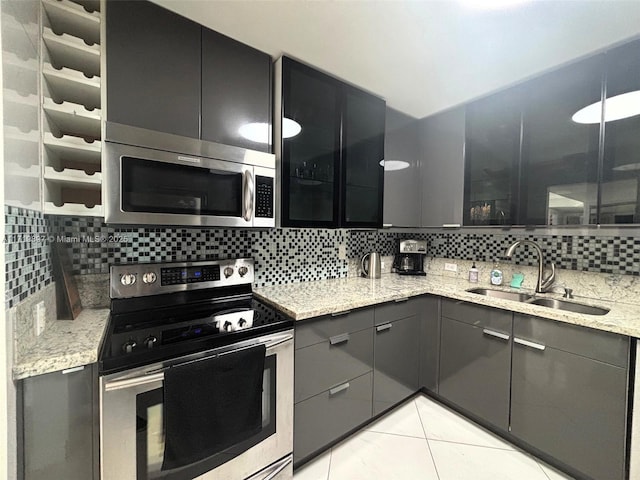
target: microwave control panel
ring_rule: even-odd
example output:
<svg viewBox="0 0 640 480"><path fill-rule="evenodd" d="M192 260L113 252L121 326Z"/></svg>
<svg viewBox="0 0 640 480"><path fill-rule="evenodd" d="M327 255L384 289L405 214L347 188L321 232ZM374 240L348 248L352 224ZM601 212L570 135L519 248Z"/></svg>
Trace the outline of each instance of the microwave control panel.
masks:
<svg viewBox="0 0 640 480"><path fill-rule="evenodd" d="M255 217L260 218L274 218L274 179L270 177L260 176L256 176L256 200Z"/></svg>

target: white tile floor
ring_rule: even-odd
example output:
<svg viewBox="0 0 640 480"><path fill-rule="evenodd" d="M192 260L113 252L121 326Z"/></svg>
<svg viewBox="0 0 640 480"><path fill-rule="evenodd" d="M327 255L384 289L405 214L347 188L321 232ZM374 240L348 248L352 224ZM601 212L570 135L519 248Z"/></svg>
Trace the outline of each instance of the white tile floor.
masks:
<svg viewBox="0 0 640 480"><path fill-rule="evenodd" d="M296 472L293 480L566 480L571 478L553 469L534 457L521 451L514 446L439 404L426 396L420 395L408 401L323 454Z"/></svg>

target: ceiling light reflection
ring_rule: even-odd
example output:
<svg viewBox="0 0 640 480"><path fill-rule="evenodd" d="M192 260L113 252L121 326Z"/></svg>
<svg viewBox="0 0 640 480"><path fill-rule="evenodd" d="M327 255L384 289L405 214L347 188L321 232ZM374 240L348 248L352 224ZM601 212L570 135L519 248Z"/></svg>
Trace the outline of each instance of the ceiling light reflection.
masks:
<svg viewBox="0 0 640 480"><path fill-rule="evenodd" d="M405 169L410 167L409 163L405 161L393 160L383 160L378 163L383 166L385 171L393 171Z"/></svg>
<svg viewBox="0 0 640 480"><path fill-rule="evenodd" d="M640 91L634 91L614 96L606 99L605 108L605 122L609 122L640 115ZM572 120L577 123L584 124L599 124L601 118L602 102L599 101L581 109L572 116Z"/></svg>
<svg viewBox="0 0 640 480"><path fill-rule="evenodd" d="M239 133L242 137L254 142L267 144L270 143L270 130L269 123L257 122L242 125L239 129ZM300 124L295 121L284 117L282 129L283 138L290 138L299 134L302 128Z"/></svg>

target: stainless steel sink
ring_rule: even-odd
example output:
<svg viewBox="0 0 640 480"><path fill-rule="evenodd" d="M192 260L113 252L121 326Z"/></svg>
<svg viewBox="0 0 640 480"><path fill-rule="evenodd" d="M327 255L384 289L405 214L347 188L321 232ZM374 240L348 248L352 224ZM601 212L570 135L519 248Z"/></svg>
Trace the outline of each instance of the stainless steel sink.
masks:
<svg viewBox="0 0 640 480"><path fill-rule="evenodd" d="M568 302L560 300L547 298L538 298L527 302L533 305L538 305L550 308L583 314L594 315L604 315L609 312L609 309L571 302Z"/></svg>
<svg viewBox="0 0 640 480"><path fill-rule="evenodd" d="M468 291L466 292L497 298L516 301L520 302L524 302L534 297L524 293L511 292L493 289L481 288L474 288L466 290Z"/></svg>

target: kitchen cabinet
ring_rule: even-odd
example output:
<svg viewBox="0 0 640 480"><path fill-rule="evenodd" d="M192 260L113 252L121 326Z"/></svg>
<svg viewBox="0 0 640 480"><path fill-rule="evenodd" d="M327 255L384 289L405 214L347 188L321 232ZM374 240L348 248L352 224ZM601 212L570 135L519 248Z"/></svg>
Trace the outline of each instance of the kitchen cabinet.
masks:
<svg viewBox="0 0 640 480"><path fill-rule="evenodd" d="M276 154L281 156L281 225L291 227L382 227L382 214L383 168L380 164L384 156L384 143L385 101L344 83L332 77L284 56L278 63L276 85L277 111L281 112L276 125ZM289 130L290 121L299 127L298 132Z"/></svg>
<svg viewBox="0 0 640 480"><path fill-rule="evenodd" d="M201 27L196 23L150 2L122 0L106 2L106 17L107 121L167 133L195 138L200 137L200 124L202 79L201 58Z"/></svg>
<svg viewBox="0 0 640 480"><path fill-rule="evenodd" d="M466 106L465 157L464 224L472 226L481 225L510 225L518 222L515 217L518 191L518 172L520 157L521 119L521 89L513 88L474 102Z"/></svg>
<svg viewBox="0 0 640 480"><path fill-rule="evenodd" d="M83 367L23 379L21 388L22 412L22 455L25 480L46 480L54 478L69 480L85 480L99 477L97 454L98 428L97 423L98 413L95 406L98 402L97 393L97 372L94 364Z"/></svg>
<svg viewBox="0 0 640 480"><path fill-rule="evenodd" d="M419 311L420 301L416 299L405 299L401 301L375 307L375 327L374 348L375 354L373 384L373 414L376 415L394 406L420 389L420 328Z"/></svg>
<svg viewBox="0 0 640 480"><path fill-rule="evenodd" d="M404 227L420 227L420 190L419 158L420 154L419 131L419 120L387 107L385 119L385 137L384 146L385 150L383 222L385 226Z"/></svg>
<svg viewBox="0 0 640 480"><path fill-rule="evenodd" d="M430 391L437 393L438 389L438 379L440 348L440 298L435 296L422 296L417 299L419 303L418 310L419 310L420 324L420 385Z"/></svg>
<svg viewBox="0 0 640 480"><path fill-rule="evenodd" d="M629 117L604 122L604 152L601 185L601 202L599 206L598 224L640 224L640 162L636 159L640 148L640 116L636 115ZM613 97L640 90L640 41L635 41L606 53L606 91L605 112L609 112Z"/></svg>
<svg viewBox="0 0 640 480"><path fill-rule="evenodd" d="M442 321L441 330L439 394L469 413L506 431L509 425L509 395L510 387L512 315L510 312L442 299Z"/></svg>
<svg viewBox="0 0 640 480"><path fill-rule="evenodd" d="M578 111L601 100L603 68L603 56L599 55L550 73L524 84L523 115L523 137L520 182L520 223L527 225L553 225L590 224L596 222L600 120L597 114L593 123L581 123L573 117Z"/></svg>
<svg viewBox="0 0 640 480"><path fill-rule="evenodd" d="M422 193L421 204L421 227L461 226L463 219L464 168L465 112L463 107L459 107L452 110L431 116L420 121L421 153L421 182L420 189Z"/></svg>
<svg viewBox="0 0 640 480"><path fill-rule="evenodd" d="M512 435L591 478L605 480L623 479L625 470L626 418L629 343L628 337L517 314L514 317L514 332L511 413L511 431Z"/></svg>
<svg viewBox="0 0 640 480"><path fill-rule="evenodd" d="M106 2L107 121L150 130L271 153L271 98L271 57L266 54L211 30L150 2L122 0Z"/></svg>

